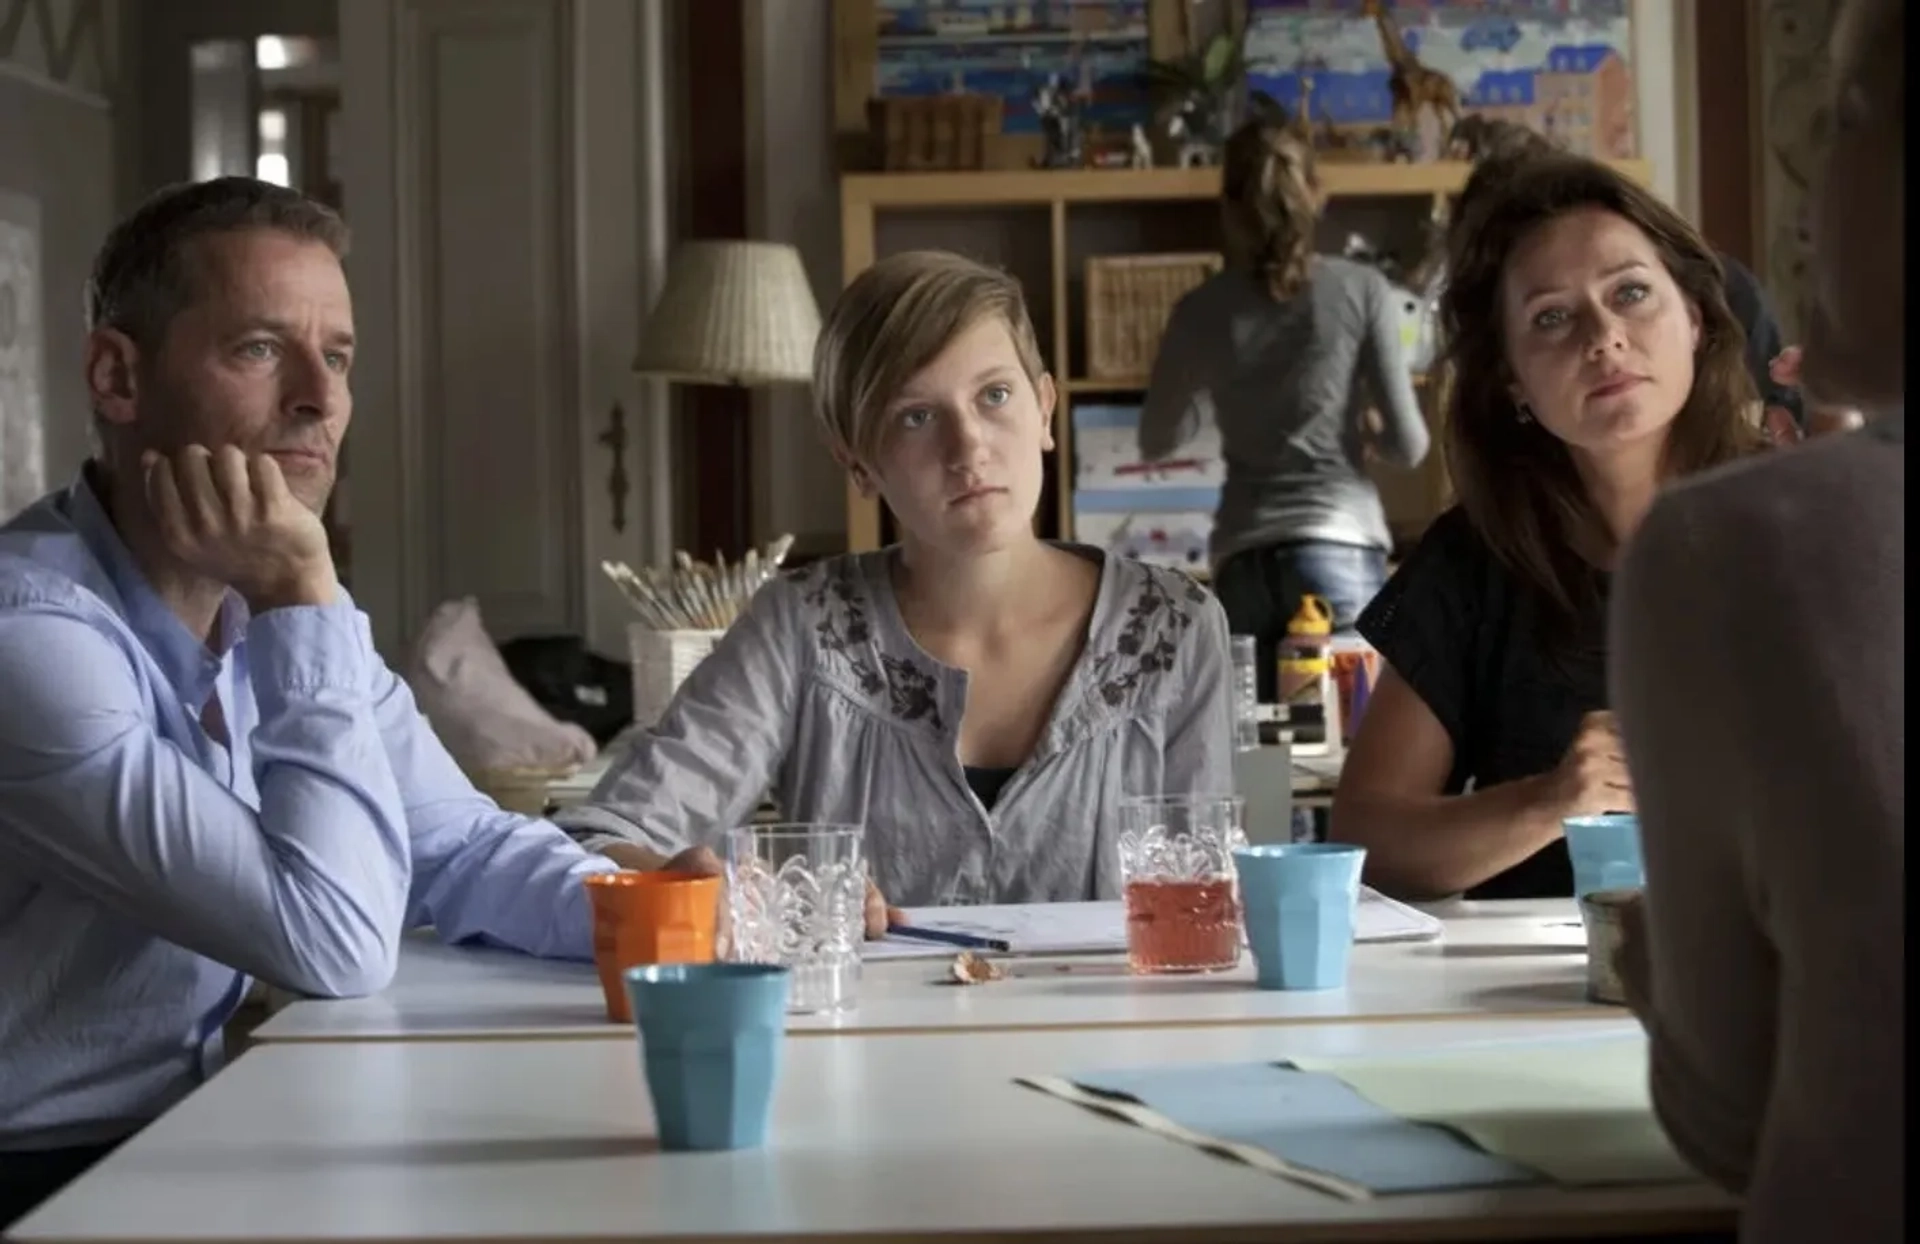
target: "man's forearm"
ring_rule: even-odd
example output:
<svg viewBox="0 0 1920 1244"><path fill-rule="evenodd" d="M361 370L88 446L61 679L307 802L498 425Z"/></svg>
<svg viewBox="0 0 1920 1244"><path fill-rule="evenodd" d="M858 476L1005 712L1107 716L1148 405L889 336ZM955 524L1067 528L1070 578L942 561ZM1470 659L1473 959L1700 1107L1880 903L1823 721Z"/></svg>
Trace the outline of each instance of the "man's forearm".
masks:
<svg viewBox="0 0 1920 1244"><path fill-rule="evenodd" d="M13 855L29 871L94 897L102 906L181 946L275 984L313 995L351 995L379 988L390 978L405 913L411 865L401 799L384 755L355 650L352 617L299 609L252 622L246 650L260 715L249 736L258 809L248 805L155 722L153 705L114 642L79 617L37 615L0 620L0 676L8 703L35 723L32 738L0 729L0 783L10 792L0 816ZM65 758L51 769L39 758L51 752Z"/></svg>

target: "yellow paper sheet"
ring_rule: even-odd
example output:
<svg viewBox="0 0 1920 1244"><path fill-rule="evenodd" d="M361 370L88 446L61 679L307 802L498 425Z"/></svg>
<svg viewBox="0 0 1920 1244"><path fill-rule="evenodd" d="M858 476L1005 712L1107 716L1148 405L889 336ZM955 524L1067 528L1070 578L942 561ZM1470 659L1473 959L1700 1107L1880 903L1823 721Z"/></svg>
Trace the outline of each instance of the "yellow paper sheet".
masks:
<svg viewBox="0 0 1920 1244"><path fill-rule="evenodd" d="M1488 1152L1525 1164L1564 1185L1673 1182L1698 1178L1671 1147L1654 1118L1647 1086L1648 1051L1644 1035L1505 1044L1386 1058L1290 1058L1300 1069L1332 1073L1378 1105L1409 1119L1453 1128Z"/></svg>

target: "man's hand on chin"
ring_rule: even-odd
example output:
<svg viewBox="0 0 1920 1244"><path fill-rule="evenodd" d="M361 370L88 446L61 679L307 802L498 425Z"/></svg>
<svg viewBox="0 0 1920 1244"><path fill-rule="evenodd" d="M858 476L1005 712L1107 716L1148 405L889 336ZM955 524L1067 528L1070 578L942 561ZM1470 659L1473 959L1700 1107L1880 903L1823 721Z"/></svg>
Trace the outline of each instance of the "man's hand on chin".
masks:
<svg viewBox="0 0 1920 1244"><path fill-rule="evenodd" d="M724 871L720 859L707 847L688 848L671 857L636 843L619 842L605 845L598 852L624 869L640 871L674 871L699 876L720 876Z"/></svg>
<svg viewBox="0 0 1920 1244"><path fill-rule="evenodd" d="M237 591L255 614L283 607L330 604L338 594L338 582L325 528L317 512L292 495L277 459L265 454L249 455L230 443L212 449L194 444L171 456L148 450L141 459L148 502L168 550L193 572Z"/></svg>

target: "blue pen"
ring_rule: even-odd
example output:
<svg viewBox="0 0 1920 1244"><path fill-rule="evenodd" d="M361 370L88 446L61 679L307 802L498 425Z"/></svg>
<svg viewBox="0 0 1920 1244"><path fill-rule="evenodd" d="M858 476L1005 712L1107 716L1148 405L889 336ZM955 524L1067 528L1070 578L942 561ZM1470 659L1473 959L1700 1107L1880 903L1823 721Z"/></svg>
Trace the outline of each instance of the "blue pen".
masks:
<svg viewBox="0 0 1920 1244"><path fill-rule="evenodd" d="M980 937L968 934L919 927L896 923L890 923L887 931L890 936L941 943L969 949L1011 952L1013 946L1005 940Z"/></svg>

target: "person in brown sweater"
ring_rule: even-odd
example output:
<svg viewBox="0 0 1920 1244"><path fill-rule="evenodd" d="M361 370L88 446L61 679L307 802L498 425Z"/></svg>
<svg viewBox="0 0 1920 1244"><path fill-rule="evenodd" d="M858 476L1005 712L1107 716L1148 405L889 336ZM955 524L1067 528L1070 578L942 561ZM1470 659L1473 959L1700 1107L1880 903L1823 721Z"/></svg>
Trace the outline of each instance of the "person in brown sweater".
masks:
<svg viewBox="0 0 1920 1244"><path fill-rule="evenodd" d="M1810 202L1813 302L1803 364L1809 399L1857 406L1870 415L1867 427L1704 475L1667 493L1654 506L1624 558L1612 603L1613 689L1641 819L1647 888L1620 963L1629 998L1649 1032L1653 1105L1673 1144L1704 1174L1745 1198L1741 1238L1749 1244L1904 1241L1904 86L1904 11L1898 0L1847 0L1834 31L1833 145Z"/></svg>

